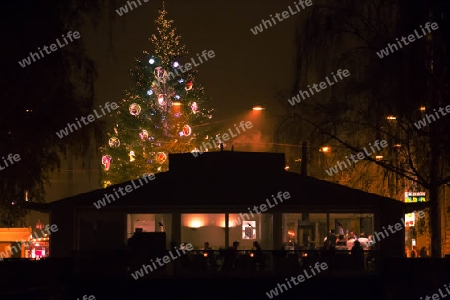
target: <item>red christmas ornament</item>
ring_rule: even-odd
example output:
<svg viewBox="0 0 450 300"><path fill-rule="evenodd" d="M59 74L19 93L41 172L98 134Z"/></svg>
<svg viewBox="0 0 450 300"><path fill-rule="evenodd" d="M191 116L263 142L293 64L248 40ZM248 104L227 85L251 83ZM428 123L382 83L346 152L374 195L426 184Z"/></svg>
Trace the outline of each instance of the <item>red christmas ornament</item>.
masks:
<svg viewBox="0 0 450 300"><path fill-rule="evenodd" d="M42 230L44 227L44 225L42 224L40 219L39 218L36 225L36 229Z"/></svg>
<svg viewBox="0 0 450 300"><path fill-rule="evenodd" d="M167 158L167 155L163 152L159 152L157 153L155 158L158 163L161 164L165 162Z"/></svg>
<svg viewBox="0 0 450 300"><path fill-rule="evenodd" d="M132 104L131 104L129 108L130 114L137 116L140 114L141 110L141 108L139 104L134 103Z"/></svg>
<svg viewBox="0 0 450 300"><path fill-rule="evenodd" d="M191 81L190 81L186 84L186 88L184 88L188 91L191 90L193 86L193 82Z"/></svg>
<svg viewBox="0 0 450 300"><path fill-rule="evenodd" d="M183 130L183 134L186 136L190 136L192 131L191 127L188 125L184 125Z"/></svg>
<svg viewBox="0 0 450 300"><path fill-rule="evenodd" d="M104 165L105 171L108 171L110 169L110 165L112 160L112 157L109 155L104 155L102 158L102 164Z"/></svg>

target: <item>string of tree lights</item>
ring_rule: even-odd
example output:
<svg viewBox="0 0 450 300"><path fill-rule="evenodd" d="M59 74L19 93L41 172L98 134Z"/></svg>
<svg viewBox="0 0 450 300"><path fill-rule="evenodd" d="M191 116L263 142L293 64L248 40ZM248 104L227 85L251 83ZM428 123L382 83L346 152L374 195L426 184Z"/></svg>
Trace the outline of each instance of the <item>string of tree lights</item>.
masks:
<svg viewBox="0 0 450 300"><path fill-rule="evenodd" d="M183 65L190 64L186 46L181 44L181 36L171 20L167 19L167 12L163 1L156 21L156 30L149 40L153 49L153 54L143 51L143 59L136 59L136 65L130 70L130 76L135 82L134 87L125 91L123 99L117 103L119 107L114 113L115 123L112 131L107 133L108 139L108 144L101 148L103 169L103 187L142 177L145 174L164 172L168 170L168 153L189 153L199 145L209 136L214 136L213 128L207 127L201 130L194 129L196 125L203 124L211 120L214 110L206 107L211 101L204 96L204 88L196 81L197 70L192 66L187 70L178 73L178 69Z"/></svg>

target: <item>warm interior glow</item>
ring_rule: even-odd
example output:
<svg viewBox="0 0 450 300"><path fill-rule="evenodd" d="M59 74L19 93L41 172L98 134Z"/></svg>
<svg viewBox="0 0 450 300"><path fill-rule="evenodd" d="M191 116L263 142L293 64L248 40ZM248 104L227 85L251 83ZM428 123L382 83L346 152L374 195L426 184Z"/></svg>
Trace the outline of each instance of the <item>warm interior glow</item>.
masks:
<svg viewBox="0 0 450 300"><path fill-rule="evenodd" d="M376 160L379 161L383 159L383 156L376 156Z"/></svg>
<svg viewBox="0 0 450 300"><path fill-rule="evenodd" d="M266 109L261 106L255 106L254 105L253 110L260 111Z"/></svg>
<svg viewBox="0 0 450 300"><path fill-rule="evenodd" d="M216 227L225 227L225 215L223 214L184 214L182 217L182 225L188 227L193 228L197 228L209 226Z"/></svg>
<svg viewBox="0 0 450 300"><path fill-rule="evenodd" d="M394 116L389 116L388 115L387 120L396 120L396 117Z"/></svg>
<svg viewBox="0 0 450 300"><path fill-rule="evenodd" d="M289 170L289 166L286 166L285 169L286 171Z"/></svg>
<svg viewBox="0 0 450 300"><path fill-rule="evenodd" d="M197 219L191 219L189 223L189 227L194 228L199 228L203 226L204 225L202 221L203 220Z"/></svg>
<svg viewBox="0 0 450 300"><path fill-rule="evenodd" d="M235 227L233 225L233 220L232 222L231 218L229 218L228 225L229 228ZM226 227L225 224L225 219L224 219L220 221L220 227L224 228Z"/></svg>
<svg viewBox="0 0 450 300"><path fill-rule="evenodd" d="M180 106L181 104L181 102L173 102L173 106Z"/></svg>
<svg viewBox="0 0 450 300"><path fill-rule="evenodd" d="M420 109L420 111L425 111L426 109L426 107L425 106L421 106Z"/></svg>

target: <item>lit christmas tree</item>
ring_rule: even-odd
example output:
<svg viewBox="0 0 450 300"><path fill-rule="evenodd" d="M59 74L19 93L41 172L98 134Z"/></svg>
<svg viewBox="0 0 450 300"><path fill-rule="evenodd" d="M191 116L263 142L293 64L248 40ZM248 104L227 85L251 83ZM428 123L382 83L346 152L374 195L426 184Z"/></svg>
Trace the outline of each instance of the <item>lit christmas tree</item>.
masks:
<svg viewBox="0 0 450 300"><path fill-rule="evenodd" d="M203 88L196 81L196 71L191 62L196 63L192 58L187 57L188 53L185 46L181 44L181 38L173 24L173 20L166 19L167 12L163 1L162 8L156 21L156 32L149 39L153 47L153 54L143 51L144 59L136 59L136 66L131 70L130 75L136 83L134 88L126 91L122 100L116 103L120 107L113 112L115 120L113 131L108 134L108 145L101 149L104 174L103 179L103 186L119 183L141 177L145 174L163 172L168 170L168 153L188 153L196 150L202 142L212 137L210 126L201 127L201 132L199 125L210 122L213 110L205 108L206 101Z"/></svg>

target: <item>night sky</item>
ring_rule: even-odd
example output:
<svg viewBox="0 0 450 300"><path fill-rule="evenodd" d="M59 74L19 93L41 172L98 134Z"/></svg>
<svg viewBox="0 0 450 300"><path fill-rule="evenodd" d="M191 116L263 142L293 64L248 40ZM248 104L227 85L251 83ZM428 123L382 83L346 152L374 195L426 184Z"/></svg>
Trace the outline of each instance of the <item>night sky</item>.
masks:
<svg viewBox="0 0 450 300"><path fill-rule="evenodd" d="M232 118L238 121L248 117L249 111L254 104L263 103L269 104L266 113L264 134L269 136L276 114L280 114L280 109L275 103L275 92L292 88L294 55L295 50L294 41L298 13L256 35L249 30L260 23L262 19L269 19L269 14L281 13L294 3L289 0L273 1L269 0L225 1L211 1L194 0L190 1L170 0L165 3L169 18L174 20L192 57L204 50L213 50L217 56L197 67L200 81L204 87L207 96L212 97L213 106L218 110L213 121L227 120ZM97 84L97 102L118 101L123 90L131 87L133 83L129 76L129 69L133 66L135 58L140 56L143 50L152 51L148 38L155 30L155 21L161 1L150 1L146 3L141 1L142 5L122 16L116 15L112 29L112 40L113 52L108 56L109 35L107 17L104 17L99 28L95 30L89 25L79 30L92 59L96 62L99 74ZM233 125L225 122L221 125L227 128Z"/></svg>

